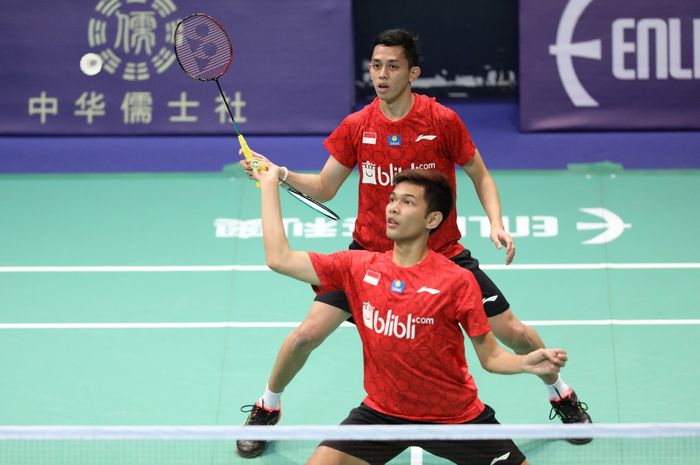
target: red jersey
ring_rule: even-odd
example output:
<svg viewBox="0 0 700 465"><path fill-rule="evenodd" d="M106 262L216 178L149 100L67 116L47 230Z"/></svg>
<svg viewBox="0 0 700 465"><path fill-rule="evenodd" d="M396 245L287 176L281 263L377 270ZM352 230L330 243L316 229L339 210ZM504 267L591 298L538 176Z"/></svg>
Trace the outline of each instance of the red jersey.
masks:
<svg viewBox="0 0 700 465"><path fill-rule="evenodd" d="M375 251L392 250L393 244L386 236L385 208L392 190L395 175L402 170L413 168L435 169L445 174L456 195L455 164L462 166L470 161L475 153L475 145L466 128L456 113L426 96L413 93L415 99L413 107L405 117L398 121L391 121L384 116L380 109L380 102L377 98L363 109L346 117L340 125L324 142L325 147L338 162L349 168L358 166L360 175L358 213L352 238L365 249ZM428 246L450 258L464 250L458 242L461 237L456 221L456 213L454 208L441 227L429 237Z"/></svg>
<svg viewBox="0 0 700 465"><path fill-rule="evenodd" d="M467 366L462 327L470 337L482 335L491 330L483 309L480 289L472 273L458 266L442 255L431 251L423 261L411 267L400 267L393 263L392 252L342 251L328 255L308 253L321 283L318 293L342 289L346 294L363 345L365 402L369 407L386 414L411 420L439 423L463 423L478 416L485 408L477 395L477 388Z"/></svg>

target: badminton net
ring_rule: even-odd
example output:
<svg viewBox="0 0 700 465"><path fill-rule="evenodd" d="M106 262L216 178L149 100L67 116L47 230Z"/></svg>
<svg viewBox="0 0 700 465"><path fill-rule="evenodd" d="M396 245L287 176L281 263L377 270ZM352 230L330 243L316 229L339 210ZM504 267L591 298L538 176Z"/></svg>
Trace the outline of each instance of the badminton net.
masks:
<svg viewBox="0 0 700 465"><path fill-rule="evenodd" d="M700 423L656 423L650 424L538 425L470 425L350 426L258 426L254 427L226 426L0 426L0 465L174 465L297 464L304 463L322 439L361 440L450 440L513 439L533 465L668 465L700 463ZM389 464L427 465L452 463L415 447L409 447ZM270 441L268 449L257 459L244 459L235 453L235 440L249 439ZM594 438L591 443L581 446L569 444L566 438Z"/></svg>

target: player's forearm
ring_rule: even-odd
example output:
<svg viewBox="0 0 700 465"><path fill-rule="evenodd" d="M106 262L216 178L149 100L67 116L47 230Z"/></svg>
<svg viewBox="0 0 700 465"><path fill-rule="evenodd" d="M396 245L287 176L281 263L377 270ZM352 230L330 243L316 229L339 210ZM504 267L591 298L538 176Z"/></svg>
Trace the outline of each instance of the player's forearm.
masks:
<svg viewBox="0 0 700 465"><path fill-rule="evenodd" d="M314 285L321 284L312 264L308 253L299 251L293 251L290 247L285 231L282 218L279 195L278 182L276 178L270 177L260 182L261 191L261 216L264 248L268 267L274 271Z"/></svg>
<svg viewBox="0 0 700 465"><path fill-rule="evenodd" d="M481 365L487 372L502 374L515 374L525 372L525 357L520 355L516 355L504 349L498 342L491 331L481 336L470 337Z"/></svg>
<svg viewBox="0 0 700 465"><path fill-rule="evenodd" d="M326 187L322 177L320 174L303 173L294 172L290 170L286 182L300 191L305 193L318 201L323 202L332 199L335 193Z"/></svg>
<svg viewBox="0 0 700 465"><path fill-rule="evenodd" d="M503 228L501 203L497 185L486 167L478 149L471 161L461 167L470 178L474 186L476 193L489 220L492 228Z"/></svg>
<svg viewBox="0 0 700 465"><path fill-rule="evenodd" d="M517 374L526 372L525 367L525 356L511 353L501 348L500 350L481 361L482 367L487 371L491 373L503 374L507 375L512 374Z"/></svg>
<svg viewBox="0 0 700 465"><path fill-rule="evenodd" d="M492 228L503 228L502 213L502 209L500 197L496 184L492 177L488 175L479 180L475 185L475 189L484 210L488 218Z"/></svg>
<svg viewBox="0 0 700 465"><path fill-rule="evenodd" d="M281 211L278 184L273 178L272 180L265 180L260 182L261 194L261 216L264 248L267 264L272 270L280 272L280 266L285 263L285 259L291 252L289 244L284 228Z"/></svg>

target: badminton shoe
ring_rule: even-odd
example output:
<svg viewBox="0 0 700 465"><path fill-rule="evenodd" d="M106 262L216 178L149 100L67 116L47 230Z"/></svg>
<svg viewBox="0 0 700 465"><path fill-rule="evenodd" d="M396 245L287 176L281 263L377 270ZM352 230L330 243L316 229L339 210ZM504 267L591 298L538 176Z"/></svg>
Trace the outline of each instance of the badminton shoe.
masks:
<svg viewBox="0 0 700 465"><path fill-rule="evenodd" d="M587 411L588 407L584 402L579 401L575 392L571 389L568 394L558 400L550 400L552 407L549 418L551 420L557 417L561 419L562 423L568 424L572 423L587 424L593 423ZM579 445L586 444L592 441L592 438L572 438L567 440L569 443Z"/></svg>
<svg viewBox="0 0 700 465"><path fill-rule="evenodd" d="M241 412L250 412L244 426L253 425L274 425L278 423L281 417L281 410L269 410L256 403L253 405L248 405L241 407ZM250 458L255 457L263 453L267 447L267 441L255 440L238 440L236 443L236 448L239 455L246 458Z"/></svg>

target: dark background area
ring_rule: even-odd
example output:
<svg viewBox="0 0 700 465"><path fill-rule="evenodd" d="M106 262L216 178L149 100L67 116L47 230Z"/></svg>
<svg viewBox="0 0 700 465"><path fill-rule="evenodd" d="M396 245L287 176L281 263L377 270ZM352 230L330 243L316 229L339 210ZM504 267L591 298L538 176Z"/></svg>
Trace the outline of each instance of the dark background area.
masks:
<svg viewBox="0 0 700 465"><path fill-rule="evenodd" d="M515 0L438 0L431 2L416 0L354 0L353 7L356 96L357 103L363 103L374 97L374 91L363 76L367 71L367 61L370 57L372 43L377 34L388 28L403 28L420 38L422 53L421 69L423 78L439 75L450 81L454 81L456 76L470 76L487 78L490 71L518 76L518 6ZM517 98L517 84L508 82L503 85L488 85L469 87L457 85L446 87L427 87L415 86L420 92L440 98Z"/></svg>

